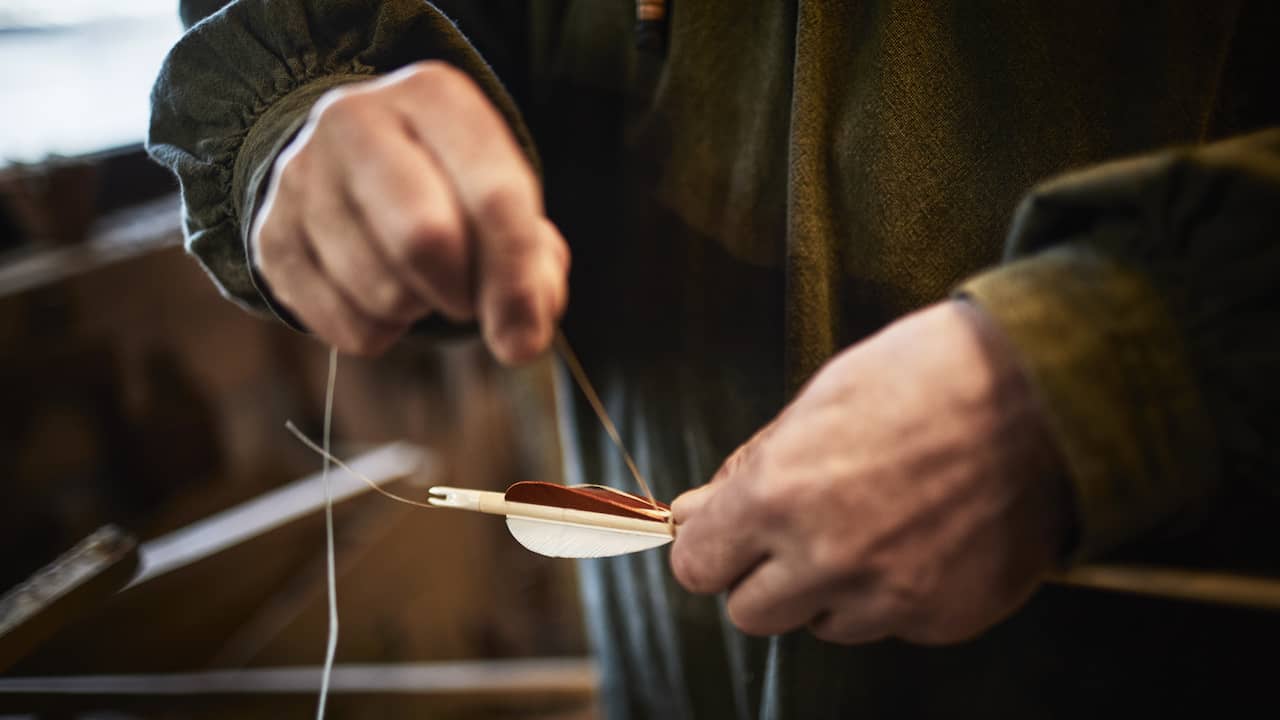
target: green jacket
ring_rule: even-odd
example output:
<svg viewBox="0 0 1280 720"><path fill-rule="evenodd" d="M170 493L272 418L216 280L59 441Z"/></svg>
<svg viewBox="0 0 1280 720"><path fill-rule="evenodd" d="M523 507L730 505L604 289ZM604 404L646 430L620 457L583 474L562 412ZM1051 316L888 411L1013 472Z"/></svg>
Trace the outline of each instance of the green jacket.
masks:
<svg viewBox="0 0 1280 720"><path fill-rule="evenodd" d="M246 260L247 227L272 161L324 91L433 57L470 72L505 115L542 172L549 212L572 246L575 260L566 328L657 494L668 498L704 480L831 355L909 310L958 292L980 305L1009 335L1046 406L1075 491L1076 559L1132 559L1277 572L1280 559L1280 130L1280 48L1280 3L1117 2L1084 11L1059 2L778 0L675 0L664 50L637 45L631 0L438 2L441 11L418 0L239 0L220 10L217 0L182 5L190 29L169 56L155 87L150 151L181 179L189 247L229 297L260 313L271 307ZM850 648L825 645L804 633L751 640L729 626L716 600L689 596L674 584L661 551L581 564L585 602L611 717L787 718L968 715L1070 718L1135 702L1148 714L1263 693L1270 675L1237 659L1252 649L1272 656L1280 638L1280 618L1052 588L980 639L954 648L923 648L890 642ZM561 420L570 480L630 486L621 463L582 401L566 393Z"/></svg>

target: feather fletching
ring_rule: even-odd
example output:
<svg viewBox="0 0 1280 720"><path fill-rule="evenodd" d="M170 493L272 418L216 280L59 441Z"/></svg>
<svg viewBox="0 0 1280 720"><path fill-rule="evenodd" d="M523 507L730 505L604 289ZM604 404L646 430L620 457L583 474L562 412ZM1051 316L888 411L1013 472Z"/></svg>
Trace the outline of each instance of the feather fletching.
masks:
<svg viewBox="0 0 1280 720"><path fill-rule="evenodd" d="M673 537L663 524L654 523L658 529L654 532L623 530L507 516L507 525L512 536L524 547L536 553L551 557L566 558L592 558L613 556L637 552L662 546L672 541Z"/></svg>

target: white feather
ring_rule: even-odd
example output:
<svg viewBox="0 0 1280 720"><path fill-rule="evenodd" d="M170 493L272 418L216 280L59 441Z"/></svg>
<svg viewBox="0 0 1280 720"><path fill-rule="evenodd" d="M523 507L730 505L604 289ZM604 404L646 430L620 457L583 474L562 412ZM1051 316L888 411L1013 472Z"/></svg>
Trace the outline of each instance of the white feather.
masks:
<svg viewBox="0 0 1280 720"><path fill-rule="evenodd" d="M568 558L588 558L613 556L637 552L661 546L670 542L674 539L661 523L653 523L658 528L653 532L643 532L600 528L569 523L514 517L508 517L506 521L512 536L529 550L546 556Z"/></svg>

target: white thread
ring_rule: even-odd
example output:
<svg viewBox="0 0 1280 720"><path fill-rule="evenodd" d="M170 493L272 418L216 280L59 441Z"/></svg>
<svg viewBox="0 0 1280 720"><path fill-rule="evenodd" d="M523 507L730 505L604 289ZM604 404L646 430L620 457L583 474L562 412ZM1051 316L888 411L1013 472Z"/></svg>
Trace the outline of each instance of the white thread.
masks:
<svg viewBox="0 0 1280 720"><path fill-rule="evenodd" d="M286 428L307 447L352 476L362 481L375 491L395 501L418 507L429 509L437 509L433 505L412 500L392 493L382 488L368 477L360 473L323 448L317 445L297 428L291 421L286 421Z"/></svg>
<svg viewBox="0 0 1280 720"><path fill-rule="evenodd" d="M325 501L327 570L329 617L329 631L317 710L317 720L323 720L325 713L328 692L338 637L339 629L337 609L334 537L331 488L329 481L331 432L332 410L336 382L337 352L335 348L330 348L328 377L326 389L323 434L323 451L322 482L324 486Z"/></svg>

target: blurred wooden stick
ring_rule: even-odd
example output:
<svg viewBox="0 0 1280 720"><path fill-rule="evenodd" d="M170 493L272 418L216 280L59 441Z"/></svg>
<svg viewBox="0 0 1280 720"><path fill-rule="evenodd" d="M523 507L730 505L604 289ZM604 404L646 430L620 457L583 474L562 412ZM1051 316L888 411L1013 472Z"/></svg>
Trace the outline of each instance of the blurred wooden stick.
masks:
<svg viewBox="0 0 1280 720"><path fill-rule="evenodd" d="M1273 611L1280 611L1280 578L1267 578L1244 575L1171 568L1097 565L1081 567L1049 576L1048 581L1055 584L1100 590Z"/></svg>
<svg viewBox="0 0 1280 720"><path fill-rule="evenodd" d="M138 566L139 554L136 539L119 528L108 524L95 532L21 584L0 596L0 673L38 647L61 628L89 612L126 584Z"/></svg>
<svg viewBox="0 0 1280 720"><path fill-rule="evenodd" d="M192 524L142 544L138 549L140 560L138 572L126 589L141 585L172 571L188 567L230 548L240 545L323 509L324 501L320 472L262 494L241 504L218 512ZM370 488L358 476L364 475L376 486L407 477L419 471L431 472L434 457L424 449L405 442L397 442L377 447L352 460L350 464L357 474L353 476L334 474L332 493L335 504L363 493Z"/></svg>

